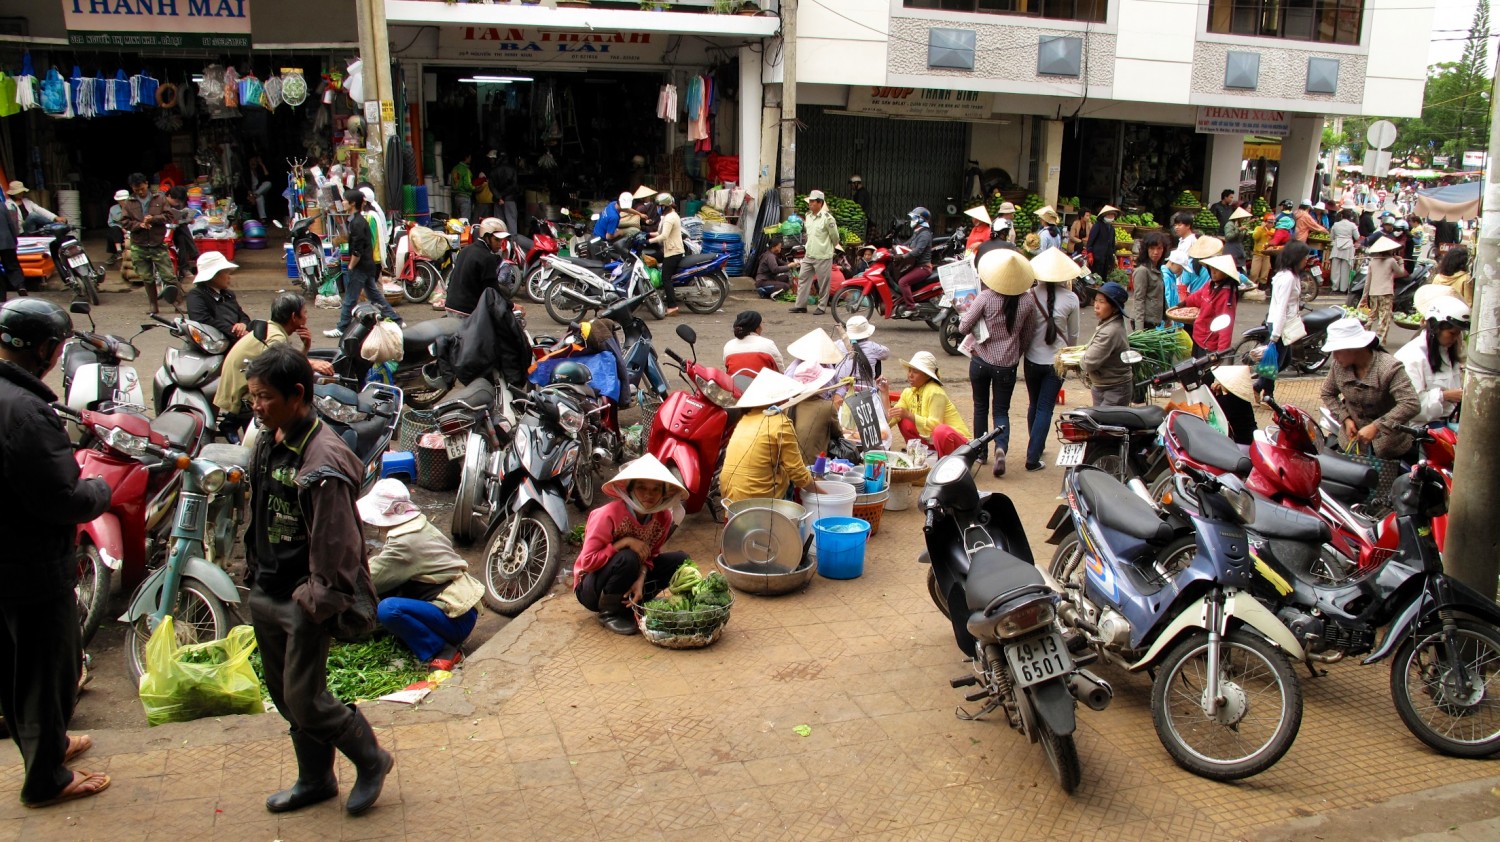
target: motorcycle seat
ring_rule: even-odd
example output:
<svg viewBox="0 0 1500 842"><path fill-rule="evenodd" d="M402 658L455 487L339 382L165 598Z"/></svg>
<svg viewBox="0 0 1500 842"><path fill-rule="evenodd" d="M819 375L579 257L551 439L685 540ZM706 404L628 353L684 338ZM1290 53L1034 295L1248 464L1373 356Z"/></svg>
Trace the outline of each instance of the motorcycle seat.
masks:
<svg viewBox="0 0 1500 842"><path fill-rule="evenodd" d="M1378 473L1375 468L1355 462L1335 453L1325 451L1318 454L1317 459L1323 480L1346 486L1360 488L1374 488L1378 479Z"/></svg>
<svg viewBox="0 0 1500 842"><path fill-rule="evenodd" d="M226 443L211 443L204 446L199 453L199 457L225 468L232 467L248 469L250 465L252 452L250 448Z"/></svg>
<svg viewBox="0 0 1500 842"><path fill-rule="evenodd" d="M607 265L605 261L596 259L574 257L559 255L552 255L555 259L569 263L592 270L603 270Z"/></svg>
<svg viewBox="0 0 1500 842"><path fill-rule="evenodd" d="M1104 527L1153 544L1164 545L1173 538L1173 529L1161 520L1153 508L1110 474L1098 469L1080 469L1076 477L1080 492L1089 510Z"/></svg>
<svg viewBox="0 0 1500 842"><path fill-rule="evenodd" d="M435 318L409 325L403 332L404 360L417 360L429 358L431 354L428 349L434 342L443 337L457 334L463 325L463 319L447 318Z"/></svg>
<svg viewBox="0 0 1500 842"><path fill-rule="evenodd" d="M452 410L462 408L476 411L488 408L493 405L495 398L495 387L488 379L480 378L470 383L457 387L444 397L434 408L433 412L440 415Z"/></svg>
<svg viewBox="0 0 1500 842"><path fill-rule="evenodd" d="M192 454L194 449L193 445L201 434L203 422L197 413L173 410L168 410L151 420L150 426L153 431L163 436L172 448Z"/></svg>
<svg viewBox="0 0 1500 842"><path fill-rule="evenodd" d="M1250 530L1264 537L1287 540L1301 543L1322 544L1331 540L1331 531L1327 523L1321 519L1257 498L1253 523L1248 526Z"/></svg>
<svg viewBox="0 0 1500 842"><path fill-rule="evenodd" d="M1251 461L1234 441L1216 430L1203 419L1190 413L1180 412L1174 415L1170 424L1172 434L1191 458L1206 465L1224 472L1231 472L1241 477L1247 477L1252 469Z"/></svg>
<svg viewBox="0 0 1500 842"><path fill-rule="evenodd" d="M1160 426L1165 416L1165 412L1161 407L1148 406L1141 408L1113 407L1084 407L1071 411L1089 418L1099 425L1121 427L1134 431L1152 430Z"/></svg>
<svg viewBox="0 0 1500 842"><path fill-rule="evenodd" d="M384 435L390 424L385 418L372 417L364 420L345 425L330 422L330 426L339 431L344 442L361 462L368 465L378 449L382 449L386 443Z"/></svg>
<svg viewBox="0 0 1500 842"><path fill-rule="evenodd" d="M1333 322L1345 315L1341 307L1332 306L1330 307L1322 308L1306 313L1302 317L1304 328L1308 334L1326 333L1327 327Z"/></svg>
<svg viewBox="0 0 1500 842"><path fill-rule="evenodd" d="M1045 579L1036 567L998 548L988 548L977 553L972 562L967 580L964 586L967 607L971 611L982 611L1001 598L1028 590L1048 591Z"/></svg>
<svg viewBox="0 0 1500 842"><path fill-rule="evenodd" d="M509 236L511 240L523 254L529 253L533 246L533 242L531 238L518 233L514 233Z"/></svg>
<svg viewBox="0 0 1500 842"><path fill-rule="evenodd" d="M679 271L705 264L711 263L719 258L719 254L710 252L704 252L699 254L684 256L679 265Z"/></svg>

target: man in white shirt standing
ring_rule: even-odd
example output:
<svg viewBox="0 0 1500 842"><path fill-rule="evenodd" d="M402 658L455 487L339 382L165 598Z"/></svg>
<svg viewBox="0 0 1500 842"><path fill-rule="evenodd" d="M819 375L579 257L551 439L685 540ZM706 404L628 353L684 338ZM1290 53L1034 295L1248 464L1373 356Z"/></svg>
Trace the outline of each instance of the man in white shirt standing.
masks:
<svg viewBox="0 0 1500 842"><path fill-rule="evenodd" d="M820 190L812 190L808 196L808 212L804 225L806 240L806 254L801 263L797 299L791 313L806 313L809 297L816 292L819 296L819 305L814 311L814 315L823 315L827 311L821 305L831 286L832 257L839 238L837 224L831 212L826 209L824 192Z"/></svg>

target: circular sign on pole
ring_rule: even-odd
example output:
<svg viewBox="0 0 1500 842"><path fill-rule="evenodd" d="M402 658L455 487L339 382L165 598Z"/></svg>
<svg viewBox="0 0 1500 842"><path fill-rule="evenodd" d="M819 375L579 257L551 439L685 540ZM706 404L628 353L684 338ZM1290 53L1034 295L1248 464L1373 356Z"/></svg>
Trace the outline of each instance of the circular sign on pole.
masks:
<svg viewBox="0 0 1500 842"><path fill-rule="evenodd" d="M1386 149L1394 143L1397 135L1397 130L1393 123L1388 120L1377 120L1368 127L1367 134L1367 139L1371 147L1378 149Z"/></svg>

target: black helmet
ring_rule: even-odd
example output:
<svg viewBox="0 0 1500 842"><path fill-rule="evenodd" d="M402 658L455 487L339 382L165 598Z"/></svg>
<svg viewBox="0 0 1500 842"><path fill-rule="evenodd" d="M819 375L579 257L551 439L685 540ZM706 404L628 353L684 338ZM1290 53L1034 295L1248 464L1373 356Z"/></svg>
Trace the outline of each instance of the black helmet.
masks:
<svg viewBox="0 0 1500 842"><path fill-rule="evenodd" d="M562 383L577 385L584 385L590 382L592 378L591 370L586 366L577 362L569 361L561 364L554 371L551 382L555 384Z"/></svg>
<svg viewBox="0 0 1500 842"><path fill-rule="evenodd" d="M34 347L48 341L60 342L68 337L72 329L71 317L56 303L35 297L21 297L7 302L0 309L0 343L15 349Z"/></svg>
<svg viewBox="0 0 1500 842"><path fill-rule="evenodd" d="M909 212L909 216L920 219L925 222L930 222L930 213L926 207L918 206Z"/></svg>

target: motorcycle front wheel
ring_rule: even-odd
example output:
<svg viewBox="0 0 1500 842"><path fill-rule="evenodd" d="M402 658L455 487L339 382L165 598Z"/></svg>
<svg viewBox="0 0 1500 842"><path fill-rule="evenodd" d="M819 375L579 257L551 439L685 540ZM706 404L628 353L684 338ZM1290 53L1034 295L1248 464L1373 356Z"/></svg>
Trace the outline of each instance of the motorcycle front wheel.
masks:
<svg viewBox="0 0 1500 842"><path fill-rule="evenodd" d="M524 296L537 304L546 301L547 290L553 280L553 274L543 263L537 263L526 271L524 279Z"/></svg>
<svg viewBox="0 0 1500 842"><path fill-rule="evenodd" d="M1293 349L1293 366L1300 372L1304 374L1315 374L1322 370L1326 365L1330 357L1329 353L1321 350L1321 341L1315 343L1307 340L1301 347Z"/></svg>
<svg viewBox="0 0 1500 842"><path fill-rule="evenodd" d="M1162 743L1177 764L1189 772L1211 780L1228 781L1254 776L1273 765L1289 750L1300 728L1303 704L1299 681L1286 655L1259 636L1241 628L1228 631L1220 643L1220 695L1225 699L1212 717L1205 710L1209 639L1206 633L1189 634L1157 664L1151 699L1154 726Z"/></svg>
<svg viewBox="0 0 1500 842"><path fill-rule="evenodd" d="M539 507L530 503L518 513L512 513L492 531L483 556L484 602L487 607L504 616L517 616L546 593L557 578L561 555L561 538L556 526ZM518 519L515 540L510 555L503 554L513 519Z"/></svg>
<svg viewBox="0 0 1500 842"><path fill-rule="evenodd" d="M730 280L721 270L711 275L698 276L679 293L680 300L692 312L698 314L711 314L722 308L728 299L730 288Z"/></svg>
<svg viewBox="0 0 1500 842"><path fill-rule="evenodd" d="M103 273L89 270L84 270L77 274L80 298L88 300L92 305L97 306L101 303L98 289L99 282L102 278Z"/></svg>
<svg viewBox="0 0 1500 842"><path fill-rule="evenodd" d="M1300 298L1301 302L1305 303L1313 301L1317 296L1319 292L1319 279L1310 272L1303 272L1300 277Z"/></svg>
<svg viewBox="0 0 1500 842"><path fill-rule="evenodd" d="M1066 794L1073 793L1081 781L1081 767L1073 736L1059 736L1053 733L1040 716L1033 716L1037 723L1038 739L1060 788Z"/></svg>
<svg viewBox="0 0 1500 842"><path fill-rule="evenodd" d="M1500 631L1490 625L1465 619L1456 620L1456 652L1449 653L1439 622L1424 626L1402 643L1393 661L1390 682L1392 698L1403 723L1422 742L1446 755L1470 758L1488 757L1500 751L1500 701L1490 683L1500 677ZM1468 681L1460 685L1452 667L1462 664Z"/></svg>
<svg viewBox="0 0 1500 842"><path fill-rule="evenodd" d="M867 319L875 317L875 304L873 296L865 296L858 287L847 287L838 292L831 301L830 307L837 322L842 325L850 318L857 315L864 315Z"/></svg>
<svg viewBox="0 0 1500 842"><path fill-rule="evenodd" d="M195 578L185 576L181 581L176 609L169 614L173 617L177 646L183 646L208 642L226 637L233 624L229 610L207 585ZM148 615L139 618L127 627L125 649L128 670L134 683L138 684L146 668L145 649L151 634Z"/></svg>
<svg viewBox="0 0 1500 842"><path fill-rule="evenodd" d="M583 312L583 305L575 299L563 294L563 289L571 289L589 298L592 291L588 289L578 280L573 278L560 278L548 287L545 299L545 308L550 318L559 324L566 325L580 317Z"/></svg>
<svg viewBox="0 0 1500 842"><path fill-rule="evenodd" d="M82 645L87 646L102 623L109 601L112 571L104 562L98 548L86 537L80 540L74 551L78 567L78 579L75 590L80 627L80 638Z"/></svg>
<svg viewBox="0 0 1500 842"><path fill-rule="evenodd" d="M422 303L428 300L442 280L442 274L434 264L426 260L416 260L413 279L402 283L403 295L408 302L415 303Z"/></svg>

